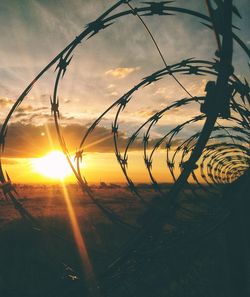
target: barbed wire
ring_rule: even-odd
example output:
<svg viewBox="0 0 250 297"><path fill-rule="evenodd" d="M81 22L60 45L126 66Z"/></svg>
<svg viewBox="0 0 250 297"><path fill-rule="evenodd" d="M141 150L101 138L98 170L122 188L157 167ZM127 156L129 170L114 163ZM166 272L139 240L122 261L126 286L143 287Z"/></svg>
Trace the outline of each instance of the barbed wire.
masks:
<svg viewBox="0 0 250 297"><path fill-rule="evenodd" d="M15 111L25 99L31 90L45 73L54 66L56 75L50 105L60 145L81 189L112 223L138 231L136 238L126 244L110 267L114 267L119 262L143 239L154 233L158 234L168 217L169 221L177 210L192 214L197 218L199 212L192 211L186 207L177 199L180 192L185 194L185 189L190 189L192 194L186 195L188 199L198 204L201 190L210 196L217 195L221 190L221 185L231 183L245 173L249 167L249 111L247 106L250 102L249 85L245 78L241 79L234 74L232 55L234 40L246 54L250 58L250 51L247 46L232 30L237 29L232 23L232 13L240 17L239 11L232 5L232 1L224 1L217 9L213 9L209 0L206 1L209 12L209 17L196 11L170 5L171 1L146 2L135 7L131 5L131 0L122 0L117 2L92 22L70 43L36 76L21 94L13 105L2 125L0 132L0 176L1 188L6 199L11 201L19 213L33 228L44 229L19 201L18 193L9 176L4 170L2 161L5 150L5 140L8 134L8 125ZM137 84L115 101L91 124L82 138L75 154L75 164L72 160L60 124L60 110L59 87L73 58L74 50L81 44L94 37L114 24L116 20L134 14L142 23L153 42L165 67L145 77ZM87 151L86 144L89 137L107 114L116 109L111 129L116 158L130 189L152 216L140 226L130 224L102 202L101 198L96 196L89 185L81 164ZM215 34L218 49L214 60L210 61L192 58L187 58L172 65L168 65L156 40L143 18L154 16L172 17L173 14L180 14L189 15L198 19ZM127 140L126 145L122 153L119 139L119 134L121 130L120 118L122 113L133 99L134 94L144 88L168 76L172 77L190 98L182 98L156 112L137 128ZM128 172L130 148L137 140L141 141L145 168L151 181L151 185L161 198L157 202L158 208L154 206L155 200L146 201ZM166 133L150 147L152 131L161 122L163 117L178 109L196 102L204 109L201 113L181 123ZM153 173L154 156L165 142L166 164L175 184L167 191L160 185ZM193 96L177 76L181 74L191 76L211 76L217 79L205 88L206 96ZM202 121L203 129L184 139L179 137L183 131L189 129L190 125L200 125ZM212 84L213 95L217 100L204 112ZM227 126L218 122L218 118L224 118L234 126ZM124 8L125 4L129 6L128 10L116 12L116 9ZM191 176L194 185L189 182ZM218 18L223 16L219 23ZM223 219L227 214L223 213ZM144 128L146 132L142 135ZM218 222L212 226L217 226Z"/></svg>

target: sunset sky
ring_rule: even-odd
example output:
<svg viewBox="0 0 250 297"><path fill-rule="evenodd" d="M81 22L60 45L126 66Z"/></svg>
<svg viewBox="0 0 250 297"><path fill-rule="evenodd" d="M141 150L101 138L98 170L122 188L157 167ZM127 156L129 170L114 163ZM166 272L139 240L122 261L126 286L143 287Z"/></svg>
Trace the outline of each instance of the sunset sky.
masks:
<svg viewBox="0 0 250 297"><path fill-rule="evenodd" d="M62 132L73 155L87 127L98 116L111 104L143 78L164 66L151 40L142 25L134 15L117 20L114 24L80 45L75 51L70 65L60 85L59 91ZM53 0L1 0L0 5L0 116L1 123L15 101L29 83L39 71L83 30L86 24L94 20L115 2L110 0ZM50 109L50 97L52 93L56 67L52 67L36 85L15 113L9 125L3 162L5 168L14 182L45 182L54 180L35 170L33 158L43 157L52 151L60 149L55 131ZM213 33L200 23L199 19L178 14L174 16L144 17L160 47L169 66L186 58L213 59L216 46ZM122 149L131 134L154 113L176 100L188 96L171 78L165 78L143 89L136 93L128 106L121 115L119 129ZM110 129L116 112L115 108L100 123L95 132L88 142L88 149L84 156L83 169L90 182L106 181L111 182L125 182L113 152L112 135ZM172 128L195 115L199 115L199 105L191 104L164 117L152 131L152 143ZM148 181L147 173L143 164L143 153L138 151L142 148L141 141L136 141L128 164L131 175L138 182ZM243 19L234 17L234 24L240 27L242 31L236 31L237 35L249 46L250 42L249 25L250 6L248 0L235 1ZM178 75L179 79L191 93L197 96L203 95L206 82L209 78L205 76L197 77L186 75ZM235 45L234 58L235 73L241 78L249 76L246 56L239 47ZM170 180L165 163L166 153L163 149L158 152L154 172L161 182ZM207 14L204 1L192 0L188 1L180 0L170 5L183 6ZM184 130L180 136L184 138L201 128L201 124L191 125L188 130ZM66 180L73 182L75 177L69 176ZM131 4L135 6L140 1L132 1ZM124 10L128 9L124 3Z"/></svg>

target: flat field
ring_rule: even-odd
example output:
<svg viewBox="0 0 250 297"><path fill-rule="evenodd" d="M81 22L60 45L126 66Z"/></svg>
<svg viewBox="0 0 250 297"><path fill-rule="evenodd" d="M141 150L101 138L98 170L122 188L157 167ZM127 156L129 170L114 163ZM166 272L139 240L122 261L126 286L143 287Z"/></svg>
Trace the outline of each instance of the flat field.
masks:
<svg viewBox="0 0 250 297"><path fill-rule="evenodd" d="M187 240L189 231L196 228L206 222L185 221L185 211L179 218L176 225L184 222L185 228L180 233L183 240L175 246L176 239L171 233L171 229L175 222L166 224L166 238L160 238L157 242L152 244L154 252L148 252L146 246L142 254L133 254L128 257L121 266L117 265L112 269L106 270L124 247L125 243L136 235L137 230L130 230L108 220L99 208L75 185L69 185L65 187L58 185L17 185L21 203L40 224L42 228L31 228L30 224L23 220L20 215L9 201L0 200L0 296L7 297L76 297L80 296L99 297L121 297L125 296L144 297L186 297L193 296L222 297L227 296L226 287L226 280L223 276L226 270L224 252L223 228L218 230L203 240ZM145 208L125 186L110 186L92 186L94 196L102 201L103 205L113 211L126 222L134 226L139 226L140 218L144 218ZM140 186L140 191L145 200L149 201L156 196L155 192L144 186ZM100 291L92 291L89 282L101 287Z"/></svg>

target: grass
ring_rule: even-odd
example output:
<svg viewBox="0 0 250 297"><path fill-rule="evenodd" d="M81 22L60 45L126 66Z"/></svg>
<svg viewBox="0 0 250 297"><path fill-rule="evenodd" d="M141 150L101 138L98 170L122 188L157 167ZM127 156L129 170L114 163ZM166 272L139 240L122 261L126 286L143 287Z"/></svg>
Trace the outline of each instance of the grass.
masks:
<svg viewBox="0 0 250 297"><path fill-rule="evenodd" d="M105 277L102 273L125 242L134 235L134 231L123 229L107 220L100 210L75 186L71 185L68 189L84 241L88 249L88 254L96 276L101 285L101 296L106 297L120 296L153 297L193 297L199 296L210 297L225 297L225 283L221 277L224 273L223 258L224 248L220 238L223 230L218 230L209 237L197 243L196 241L180 244L174 248L165 249L171 239L174 228L171 224L166 225L169 234L152 244L152 249L157 251L149 254L137 254L125 261L123 265ZM45 297L87 296L96 297L89 293L82 263L73 237L72 228L61 186L27 186L19 185L18 189L23 200L23 204L32 215L39 220L44 229L52 230L52 232L45 232L31 229L29 225L21 219L11 204L2 200L0 207L0 296L9 297ZM104 204L112 209L128 222L136 224L138 217L144 212L141 204L123 187L114 188L110 187L101 188L95 187L93 190L97 197L101 197ZM141 187L144 198L149 199L155 195L151 190ZM74 268L74 272L65 268L64 263ZM179 220L185 222L186 218L179 214ZM74 278L75 274L78 278Z"/></svg>

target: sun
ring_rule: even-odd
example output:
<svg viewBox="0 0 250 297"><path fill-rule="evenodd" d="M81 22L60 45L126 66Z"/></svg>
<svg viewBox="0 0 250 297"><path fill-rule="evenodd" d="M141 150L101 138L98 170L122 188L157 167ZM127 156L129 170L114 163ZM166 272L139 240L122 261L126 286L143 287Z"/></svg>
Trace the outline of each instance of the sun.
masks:
<svg viewBox="0 0 250 297"><path fill-rule="evenodd" d="M43 157L32 159L31 163L32 165L33 171L52 179L63 179L72 174L72 171L63 153L55 150L56 151L52 151Z"/></svg>

